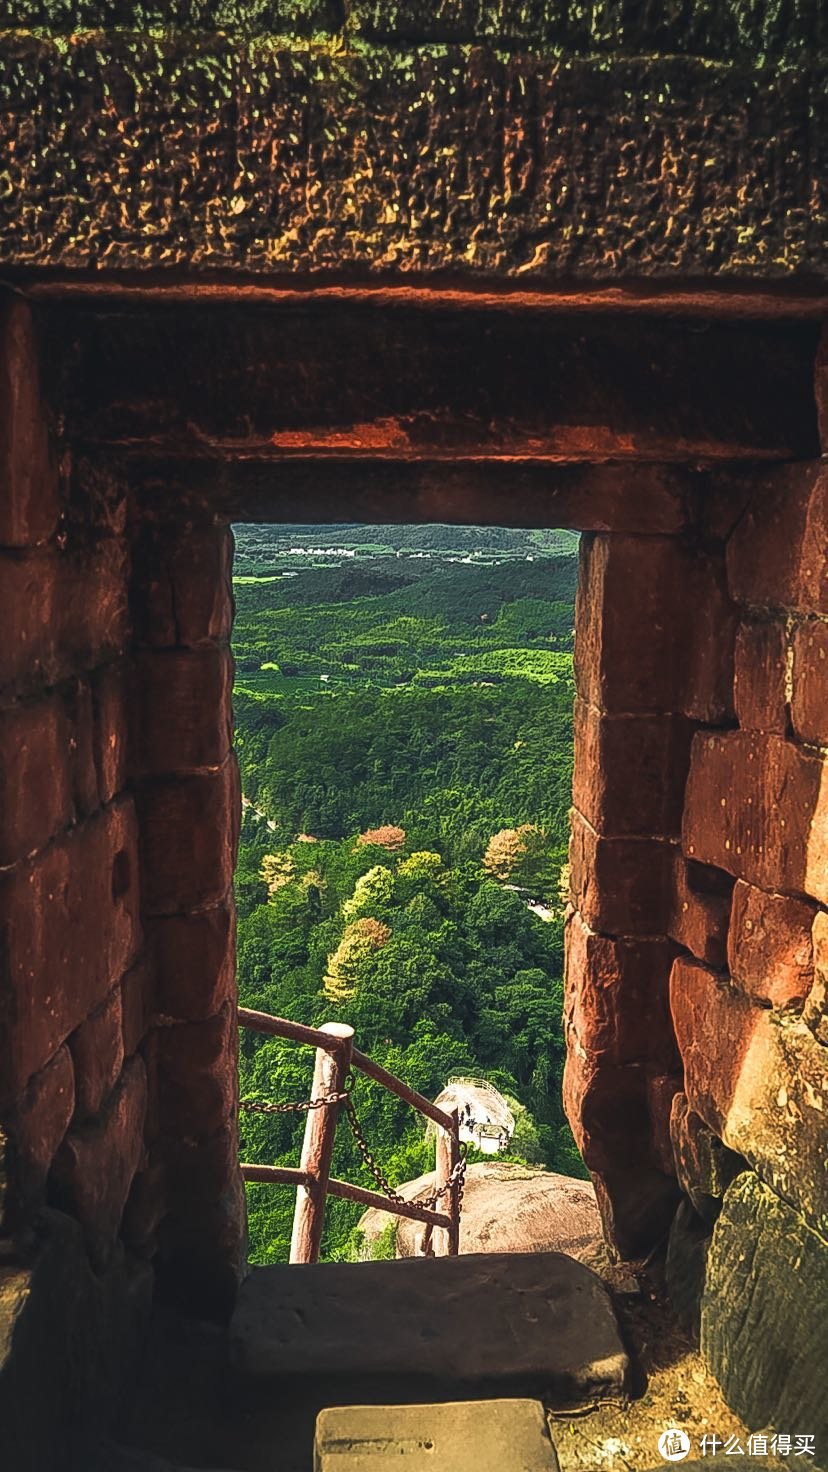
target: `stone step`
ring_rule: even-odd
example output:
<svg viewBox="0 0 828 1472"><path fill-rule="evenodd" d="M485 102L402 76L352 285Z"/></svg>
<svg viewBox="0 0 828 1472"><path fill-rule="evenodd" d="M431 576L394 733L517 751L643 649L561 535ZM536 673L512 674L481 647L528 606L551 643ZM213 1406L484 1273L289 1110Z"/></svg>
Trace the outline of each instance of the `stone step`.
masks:
<svg viewBox="0 0 828 1472"><path fill-rule="evenodd" d="M555 1252L534 1254L478 1254L456 1257L305 1266L272 1266L255 1269L241 1288L230 1331L231 1362L244 1378L261 1383L337 1376L377 1383L365 1400L377 1401L376 1386L405 1381L407 1394L386 1399L411 1400L411 1383L440 1387L440 1396L426 1395L424 1399L451 1399L451 1389L473 1395L540 1395L549 1405L566 1406L625 1394L631 1370L608 1293L597 1275L577 1261Z"/></svg>
<svg viewBox="0 0 828 1472"><path fill-rule="evenodd" d="M506 1472L560 1472L543 1405L538 1400L504 1399L498 1400L411 1405L349 1406L323 1410L317 1419L314 1446L314 1472L382 1472L382 1468L404 1462L405 1472Z"/></svg>

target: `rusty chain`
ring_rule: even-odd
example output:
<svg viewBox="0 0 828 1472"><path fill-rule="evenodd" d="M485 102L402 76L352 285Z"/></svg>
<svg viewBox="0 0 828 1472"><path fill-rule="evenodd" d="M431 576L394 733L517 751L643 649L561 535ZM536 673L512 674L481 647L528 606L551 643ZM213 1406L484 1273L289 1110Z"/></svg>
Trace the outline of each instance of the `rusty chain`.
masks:
<svg viewBox="0 0 828 1472"><path fill-rule="evenodd" d="M348 1097L347 1091L323 1096L314 1100L305 1100L290 1102L279 1102L261 1101L249 1099L240 1101L239 1106L240 1111L265 1114L300 1113L323 1107L332 1107L346 1101Z"/></svg>
<svg viewBox="0 0 828 1472"><path fill-rule="evenodd" d="M402 1196L393 1188L379 1165L365 1137L349 1092L345 1099L345 1107L347 1118L358 1148L365 1164L377 1185L389 1201L398 1204L406 1204L406 1198ZM441 1187L437 1188L425 1198L415 1200L416 1204L430 1210L435 1208L439 1200L456 1185L458 1185L458 1215L462 1208L466 1162L466 1150L463 1146L462 1154L452 1170L446 1183Z"/></svg>
<svg viewBox="0 0 828 1472"><path fill-rule="evenodd" d="M344 1091L323 1096L316 1099L285 1102L262 1101L250 1099L241 1100L238 1107L241 1111L263 1114L279 1114L307 1112L314 1109L344 1104L349 1124L359 1151L366 1167L383 1195L394 1204L407 1204L406 1199L393 1188L374 1155L362 1130L348 1085ZM466 1146L462 1145L461 1154L444 1185L434 1190L425 1198L418 1200L416 1204L430 1210L435 1209L440 1199L457 1186L458 1217L462 1209L466 1164Z"/></svg>

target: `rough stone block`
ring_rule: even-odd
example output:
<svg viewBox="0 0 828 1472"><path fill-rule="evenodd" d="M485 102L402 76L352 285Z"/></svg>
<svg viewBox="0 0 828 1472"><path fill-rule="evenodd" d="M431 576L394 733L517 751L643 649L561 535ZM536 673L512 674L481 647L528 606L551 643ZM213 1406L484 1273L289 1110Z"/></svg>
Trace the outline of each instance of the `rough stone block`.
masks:
<svg viewBox="0 0 828 1472"><path fill-rule="evenodd" d="M574 710L574 744L573 803L597 832L607 835L668 836L680 832L683 797L689 764L693 725L682 716L623 715L609 716L578 698Z"/></svg>
<svg viewBox="0 0 828 1472"><path fill-rule="evenodd" d="M570 880L574 901L586 922L592 929L615 935L656 935L666 933L669 919L674 845L669 841L646 838L616 838L600 836L577 811L571 813Z"/></svg>
<svg viewBox="0 0 828 1472"><path fill-rule="evenodd" d="M824 759L776 736L737 731L718 734L698 733L694 739L685 806L682 847L687 857L718 867L761 888L804 894L824 902L828 901L828 786Z"/></svg>
<svg viewBox="0 0 828 1472"><path fill-rule="evenodd" d="M699 1115L692 1110L685 1094L681 1091L673 1097L670 1120L670 1133L675 1171L682 1189L686 1193L699 1217L712 1226L718 1214L722 1197L729 1184L745 1165L743 1159L725 1146Z"/></svg>
<svg viewBox="0 0 828 1472"><path fill-rule="evenodd" d="M803 1020L821 1044L828 1044L828 912L820 911L815 917L812 929L812 945L814 964L814 982L803 1007Z"/></svg>
<svg viewBox="0 0 828 1472"><path fill-rule="evenodd" d="M541 1401L512 1399L412 1405L346 1406L322 1410L317 1417L314 1446L314 1472L373 1472L378 1458L389 1461L405 1459L406 1472L430 1472L436 1463L443 1472L522 1472L529 1467L535 1472L558 1472L559 1465L549 1431L545 1409Z"/></svg>
<svg viewBox="0 0 828 1472"><path fill-rule="evenodd" d="M128 1058L137 1050L147 1035L155 1001L155 989L154 968L146 954L125 974L121 981L123 1040L124 1057Z"/></svg>
<svg viewBox="0 0 828 1472"><path fill-rule="evenodd" d="M680 958L674 965L671 980L671 1002L676 1035L684 1066L686 1095L690 1106L731 1150L744 1157L771 1187L801 1211L816 1229L828 1235L828 1180L825 1169L825 1122L828 1111L828 1074L824 1049L800 1019L758 1007L704 967Z"/></svg>
<svg viewBox="0 0 828 1472"><path fill-rule="evenodd" d="M675 1176L647 1163L648 1151L643 1148L637 1161L628 1165L610 1166L592 1176L606 1240L621 1260L632 1260L644 1258L663 1242L680 1199L680 1192Z"/></svg>
<svg viewBox="0 0 828 1472"><path fill-rule="evenodd" d="M501 53L499 47L302 47L234 36L193 39L189 31L178 37L157 34L6 38L3 149L14 165L0 248L8 264L83 270L105 253L108 270L144 269L161 259L172 267L291 274L327 270L453 274L457 277L586 280L662 278L684 283L714 274L731 280L821 275L825 272L820 149L800 147L820 107L820 77L807 66L714 66L691 57L652 56L648 45L626 60ZM135 76L135 87L94 110L95 128L80 159L70 145L88 114L88 96L102 99L107 78L115 73ZM103 193L106 169L127 130L132 140L117 203ZM656 174L638 144L651 132L678 169ZM790 385L790 402L813 422L813 348L806 383ZM777 356L754 331L756 366L769 378L779 369ZM775 434L789 396L780 394L772 412L760 401L755 414ZM211 127L238 134L233 155L212 145ZM165 165L150 182L143 165L155 141ZM591 187L584 190L583 136L590 130ZM39 229L33 232L27 201L40 204ZM608 47L615 43L615 24L601 17ZM278 142L279 168L275 193L271 150ZM665 375L664 392L681 401L675 382ZM719 420L726 421L729 395L721 394ZM703 164L704 208L698 206ZM738 5L737 35L746 11ZM426 216L442 223L436 235ZM13 146L24 132L28 148Z"/></svg>
<svg viewBox="0 0 828 1472"><path fill-rule="evenodd" d="M738 880L734 888L728 946L728 966L734 980L750 997L777 1007L788 1007L800 1011L813 983L814 975L811 931L817 907L805 901L778 894L770 894Z"/></svg>
<svg viewBox="0 0 828 1472"><path fill-rule="evenodd" d="M587 1053L580 1045L572 1029L567 1029L567 1053L563 1082L563 1103L575 1140L588 1168L603 1177L618 1167L630 1174L648 1160L650 1140L650 1122L646 1090L647 1074L644 1066L618 1064L605 1057Z"/></svg>
<svg viewBox="0 0 828 1472"><path fill-rule="evenodd" d="M73 679L63 690L63 698L70 725L69 747L75 812L80 819L89 816L99 806L98 780L94 754L94 720L91 689L86 679Z"/></svg>
<svg viewBox="0 0 828 1472"><path fill-rule="evenodd" d="M237 1170L233 1182L218 1203L189 1198L187 1205L167 1214L159 1226L157 1255L154 1261L158 1281L168 1298L201 1318L214 1316L225 1323L233 1309L241 1281L247 1276L245 1193L241 1173Z"/></svg>
<svg viewBox="0 0 828 1472"><path fill-rule="evenodd" d="M770 732L785 736L788 730L788 718L786 689L787 641L785 626L782 622L741 623L737 632L735 652L734 694L737 719L742 728Z"/></svg>
<svg viewBox="0 0 828 1472"><path fill-rule="evenodd" d="M156 648L194 648L229 639L233 613L232 584L232 534L226 526L197 527L184 537L175 540L151 527L133 549L137 595L135 605L135 631L139 641Z"/></svg>
<svg viewBox="0 0 828 1472"><path fill-rule="evenodd" d="M0 715L0 866L11 864L40 848L72 820L74 812L69 756L70 726L59 696L52 695L33 704L11 707Z"/></svg>
<svg viewBox="0 0 828 1472"><path fill-rule="evenodd" d="M626 1386L629 1367L607 1291L598 1277L582 1264L560 1253L477 1254L453 1258L423 1258L369 1263L335 1263L297 1268L283 1265L255 1268L242 1286L230 1330L231 1365L262 1386L289 1376L337 1374L342 1364L349 1363L361 1377L392 1376L402 1382L458 1387L471 1382L521 1394L544 1392L548 1405L566 1405L615 1395ZM366 1296L385 1305L385 1329L382 1335L364 1334ZM440 1333L434 1333L436 1304L441 1304Z"/></svg>
<svg viewBox="0 0 828 1472"><path fill-rule="evenodd" d="M670 1229L665 1264L665 1280L672 1307L679 1323L695 1344L699 1342L701 1304L706 1276L706 1263L710 1237L710 1228L695 1212L688 1201L682 1199Z"/></svg>
<svg viewBox="0 0 828 1472"><path fill-rule="evenodd" d="M18 296L4 290L0 296L0 547L28 547L47 541L56 529L60 513L57 461L51 447L46 417L40 395L39 353L30 307Z"/></svg>
<svg viewBox="0 0 828 1472"><path fill-rule="evenodd" d="M685 859L678 850L673 857L673 893L667 932L675 942L690 951L692 955L716 969L725 969L733 878L721 870Z"/></svg>
<svg viewBox="0 0 828 1472"><path fill-rule="evenodd" d="M642 1062L659 1064L666 1073L677 1060L668 999L668 983L674 948L664 937L618 939L594 933L575 912L567 925L566 952L566 1015L581 1050L614 1064Z"/></svg>
<svg viewBox="0 0 828 1472"><path fill-rule="evenodd" d="M177 1139L161 1138L158 1143L158 1152L165 1165L166 1197L170 1209L177 1211L195 1203L217 1203L223 1198L239 1169L239 1134L236 1120L230 1120L214 1135L206 1139L195 1139L189 1135L183 1135Z"/></svg>
<svg viewBox="0 0 828 1472"><path fill-rule="evenodd" d="M14 1219L13 1225L20 1226L34 1209L42 1205L47 1176L71 1120L75 1098L72 1061L68 1048L61 1046L47 1065L30 1080L10 1118L10 1137L13 1144L13 1165L10 1206Z"/></svg>
<svg viewBox="0 0 828 1472"><path fill-rule="evenodd" d="M16 687L22 692L36 687L45 680L51 682L57 677L55 655L56 621L54 613L59 564L58 554L52 547L15 555L10 552L0 552L0 626L5 631L0 652L0 688Z"/></svg>
<svg viewBox="0 0 828 1472"><path fill-rule="evenodd" d="M215 645L195 650L169 650L138 653L135 660L132 687L132 721L133 743L131 764L138 777L222 766L230 751L232 738L231 698L233 679L233 661L229 650Z"/></svg>
<svg viewBox="0 0 828 1472"><path fill-rule="evenodd" d="M828 1330L823 1306L828 1298L828 1245L794 1209L748 1171L731 1184L714 1230L707 1261L706 1283L701 1312L701 1351L709 1368L721 1386L728 1403L751 1430L771 1426L815 1436L819 1462L828 1443L828 1402L825 1395L824 1369L828 1352Z"/></svg>
<svg viewBox="0 0 828 1472"><path fill-rule="evenodd" d="M240 791L236 757L231 755L218 772L178 778L153 779L138 789L137 802L142 841L142 867L145 909L149 915L169 914L214 906L222 901L232 883L240 818Z"/></svg>
<svg viewBox="0 0 828 1472"><path fill-rule="evenodd" d="M227 1003L219 1014L205 1021L162 1028L155 1033L151 1076L157 1093L156 1104L160 1128L165 1135L173 1137L188 1136L202 1140L218 1134L234 1113L238 1094L237 1066L238 1034L234 1005Z"/></svg>
<svg viewBox="0 0 828 1472"><path fill-rule="evenodd" d="M828 746L828 622L809 620L795 627L793 639L791 718L794 732L801 741Z"/></svg>
<svg viewBox="0 0 828 1472"><path fill-rule="evenodd" d="M124 1056L122 999L121 986L116 986L108 997L70 1037L69 1043L75 1070L75 1123L81 1123L98 1112L121 1072Z"/></svg>
<svg viewBox="0 0 828 1472"><path fill-rule="evenodd" d="M110 802L125 787L127 768L127 707L126 676L123 663L117 662L96 670L91 678L94 713L94 756L100 799L104 803Z"/></svg>
<svg viewBox="0 0 828 1472"><path fill-rule="evenodd" d="M727 592L721 559L695 552L673 538L593 535L582 540L580 580L576 608L575 676L578 695L592 706L610 713L683 713L688 717L709 723L728 719L732 711L733 654L736 620Z"/></svg>
<svg viewBox="0 0 828 1472"><path fill-rule="evenodd" d="M126 539L118 537L105 537L76 553L69 547L61 559L57 592L58 601L53 611L58 630L57 660L62 671L73 674L77 669L89 670L116 658L124 652L128 640L130 624L128 602L129 554Z"/></svg>
<svg viewBox="0 0 828 1472"><path fill-rule="evenodd" d="M80 1222L95 1260L100 1263L107 1262L116 1237L131 1186L144 1154L144 1128L147 1098L147 1079L143 1060L137 1056L129 1060L100 1117L92 1122L70 1130L56 1159L52 1174L57 1198Z"/></svg>
<svg viewBox="0 0 828 1472"><path fill-rule="evenodd" d="M230 895L217 907L194 914L158 918L148 922L147 935L156 970L156 1006L163 1015L181 1021L202 1021L216 1014L231 995L235 977L235 908Z"/></svg>
<svg viewBox="0 0 828 1472"><path fill-rule="evenodd" d="M11 1000L0 1030L0 1093L16 1093L102 1000L132 961L139 940L137 826L131 801L121 801L54 842L42 854L0 876L0 941Z"/></svg>
<svg viewBox="0 0 828 1472"><path fill-rule="evenodd" d="M676 1170L671 1135L671 1118L674 1101L681 1091L684 1079L680 1073L658 1074L648 1078L646 1088L653 1155L664 1175L674 1175Z"/></svg>
<svg viewBox="0 0 828 1472"><path fill-rule="evenodd" d="M788 609L808 614L828 614L828 467L819 461L805 464L775 468L764 473L757 484L753 500L736 527L727 547L728 580L733 598L758 608Z"/></svg>

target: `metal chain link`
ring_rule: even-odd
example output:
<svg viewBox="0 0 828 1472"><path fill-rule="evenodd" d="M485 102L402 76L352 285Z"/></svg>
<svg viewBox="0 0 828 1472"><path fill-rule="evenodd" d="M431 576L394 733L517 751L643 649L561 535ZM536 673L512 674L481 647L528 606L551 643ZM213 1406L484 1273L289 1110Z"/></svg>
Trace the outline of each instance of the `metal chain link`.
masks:
<svg viewBox="0 0 828 1472"><path fill-rule="evenodd" d="M266 1114L299 1113L325 1107L332 1107L344 1102L348 1099L347 1091L323 1096L314 1100L305 1100L290 1102L275 1102L252 1100L240 1100L239 1110L247 1112Z"/></svg>
<svg viewBox="0 0 828 1472"><path fill-rule="evenodd" d="M406 1199L393 1188L370 1148L359 1121L349 1087L343 1091L324 1096L317 1099L286 1102L263 1101L248 1099L239 1101L239 1111L263 1114L303 1113L315 1109L344 1104L348 1121L364 1163L382 1193L391 1203L406 1204ZM446 1183L415 1203L427 1209L434 1209L441 1198L457 1186L458 1217L462 1209L465 1180L467 1146L463 1143L461 1156L453 1168Z"/></svg>
<svg viewBox="0 0 828 1472"><path fill-rule="evenodd" d="M378 1163L369 1146L359 1121L353 1101L349 1093L345 1099L346 1115L357 1145L364 1162L378 1187L389 1201L399 1204L406 1204L406 1198L400 1195L391 1185ZM427 1209L434 1209L440 1199L450 1191L454 1186L458 1184L458 1213L462 1208L466 1162L466 1147L463 1145L461 1157L454 1166L446 1183L432 1192L425 1198L417 1198L416 1204Z"/></svg>

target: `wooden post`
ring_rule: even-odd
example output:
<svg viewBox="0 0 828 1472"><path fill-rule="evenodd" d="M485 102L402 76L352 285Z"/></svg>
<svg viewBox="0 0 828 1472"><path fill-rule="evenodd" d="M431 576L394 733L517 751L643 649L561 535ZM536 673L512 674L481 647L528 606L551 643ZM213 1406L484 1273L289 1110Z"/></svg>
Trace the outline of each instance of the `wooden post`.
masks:
<svg viewBox="0 0 828 1472"><path fill-rule="evenodd" d="M434 1256L459 1255L459 1191L456 1183L438 1202L437 1209L446 1213L451 1219L450 1229L435 1228L432 1235ZM453 1128L449 1131L438 1127L436 1134L436 1184L438 1188L445 1186L460 1157L459 1130L459 1112L455 1109L450 1111Z"/></svg>
<svg viewBox="0 0 828 1472"><path fill-rule="evenodd" d="M308 1112L301 1156L300 1168L308 1174L310 1182L297 1188L290 1254L290 1263L314 1263L318 1260L324 1223L326 1194L340 1106L323 1107ZM350 1026L333 1022L324 1024L320 1030L340 1040L340 1045L333 1053L321 1048L317 1050L311 1095L314 1099L341 1092L350 1067L354 1033Z"/></svg>

